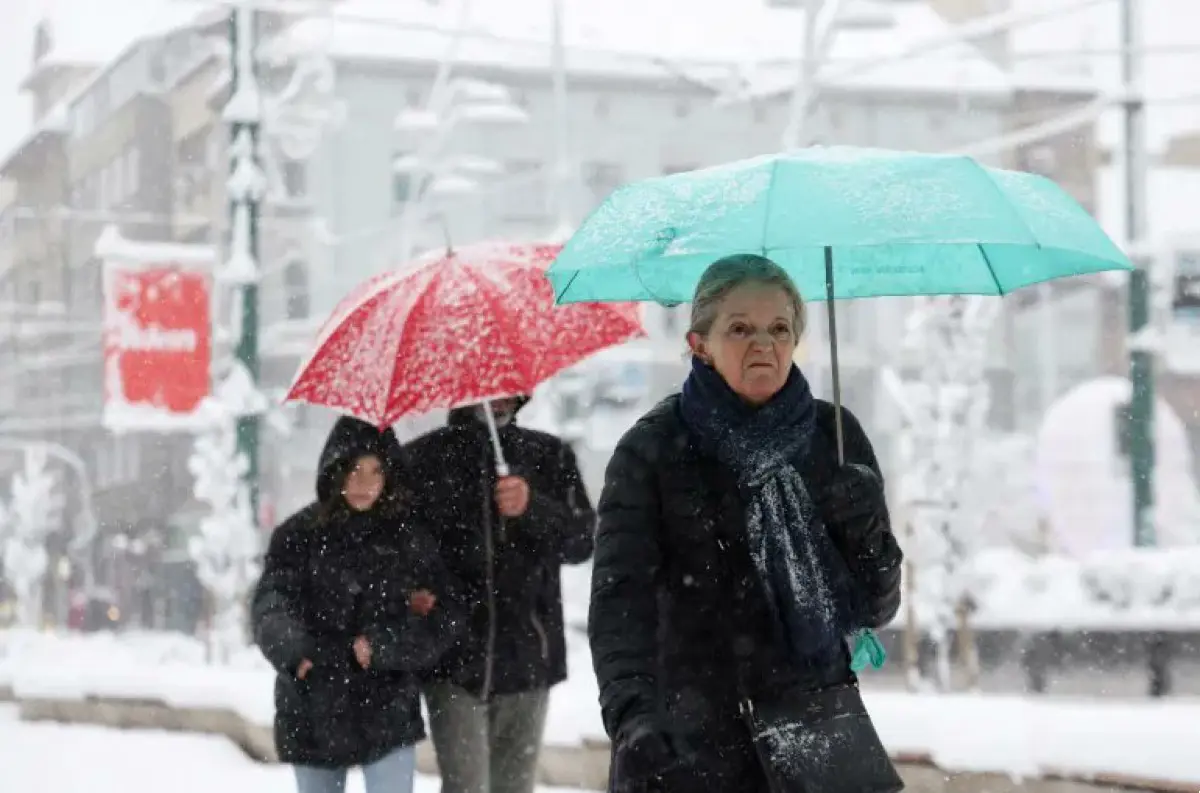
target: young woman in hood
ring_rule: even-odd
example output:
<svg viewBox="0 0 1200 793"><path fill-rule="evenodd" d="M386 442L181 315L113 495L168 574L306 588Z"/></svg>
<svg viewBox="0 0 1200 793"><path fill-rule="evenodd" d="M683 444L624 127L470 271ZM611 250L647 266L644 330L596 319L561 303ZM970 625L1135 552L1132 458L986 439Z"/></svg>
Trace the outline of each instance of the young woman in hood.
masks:
<svg viewBox="0 0 1200 793"><path fill-rule="evenodd" d="M275 741L280 760L295 766L298 793L343 793L348 769L362 766L368 793L411 793L415 769L415 745L426 736L420 708L418 674L431 667L454 639L462 622L447 597L448 576L429 537L413 522L398 488L395 467L397 444L393 434L348 417L338 420L320 457L315 502L287 519L273 534L251 609L256 642L277 671Z"/></svg>

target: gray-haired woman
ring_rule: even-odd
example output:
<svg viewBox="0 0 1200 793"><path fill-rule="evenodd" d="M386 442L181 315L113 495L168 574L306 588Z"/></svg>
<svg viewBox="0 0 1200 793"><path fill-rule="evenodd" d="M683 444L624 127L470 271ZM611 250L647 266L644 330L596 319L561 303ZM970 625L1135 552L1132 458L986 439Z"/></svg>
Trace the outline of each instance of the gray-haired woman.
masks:
<svg viewBox="0 0 1200 793"><path fill-rule="evenodd" d="M888 623L899 609L901 554L890 528L881 475L870 443L854 415L843 410L846 465L837 464L834 406L815 398L792 359L805 325L804 303L786 271L765 257L740 254L717 261L704 273L693 298L689 340L694 366L680 394L669 397L625 433L609 465L599 508L589 630L605 725L614 745L610 787L613 791L881 791L901 788L859 699L846 637Z"/></svg>

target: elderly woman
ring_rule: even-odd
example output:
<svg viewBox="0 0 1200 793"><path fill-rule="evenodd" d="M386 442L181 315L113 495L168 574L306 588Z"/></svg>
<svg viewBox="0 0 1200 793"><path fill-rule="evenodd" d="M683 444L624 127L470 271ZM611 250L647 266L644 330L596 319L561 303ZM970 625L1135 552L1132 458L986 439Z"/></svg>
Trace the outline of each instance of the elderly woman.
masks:
<svg viewBox="0 0 1200 793"><path fill-rule="evenodd" d="M669 397L625 433L609 465L599 507L589 631L604 720L613 745L610 789L617 791L892 791L902 787L861 704L847 637L889 622L899 609L901 554L889 525L881 475L870 442L855 417L843 409L845 465L838 465L834 405L815 398L792 358L804 329L805 311L798 290L782 267L761 256L738 254L709 266L695 290L689 334L693 368L680 394Z"/></svg>

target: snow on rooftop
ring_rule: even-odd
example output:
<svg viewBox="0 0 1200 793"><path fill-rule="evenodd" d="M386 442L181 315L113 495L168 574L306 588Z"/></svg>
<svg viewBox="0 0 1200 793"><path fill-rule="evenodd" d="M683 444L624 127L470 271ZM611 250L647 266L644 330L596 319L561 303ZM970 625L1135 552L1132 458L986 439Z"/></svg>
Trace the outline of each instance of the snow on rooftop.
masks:
<svg viewBox="0 0 1200 793"><path fill-rule="evenodd" d="M1011 88L1010 78L972 44L954 39L954 27L925 2L879 4L880 10L886 9L893 19L892 27L846 28L837 33L827 64L819 74L825 85L881 90L917 90L964 93L1007 93ZM786 71L764 70L754 82L752 91L756 96L790 90L795 78L794 67ZM790 59L800 58L800 48L792 39Z"/></svg>
<svg viewBox="0 0 1200 793"><path fill-rule="evenodd" d="M766 85L789 87L802 52L803 11L735 0L564 0L563 20L567 67L572 73L648 79L670 77L678 66L702 78L719 79L739 71ZM866 88L919 88L937 90L1006 90L1005 75L967 45L953 45L924 56L878 65L875 59L904 50L931 36L945 36L949 26L922 2L885 6L895 25L847 29L839 32L828 80L835 84ZM457 4L347 0L328 17L305 20L292 27L277 45L287 50L323 47L337 58L422 61L445 58L460 22ZM550 65L551 14L549 0L515 0L505 3L475 3L469 9L456 55L456 62L533 71L547 70Z"/></svg>
<svg viewBox="0 0 1200 793"><path fill-rule="evenodd" d="M45 16L51 25L52 47L42 63L51 64L105 64L122 54L130 45L141 39L166 33L190 22L205 8L201 3L176 0L122 0L118 3L104 3L93 0L59 0Z"/></svg>

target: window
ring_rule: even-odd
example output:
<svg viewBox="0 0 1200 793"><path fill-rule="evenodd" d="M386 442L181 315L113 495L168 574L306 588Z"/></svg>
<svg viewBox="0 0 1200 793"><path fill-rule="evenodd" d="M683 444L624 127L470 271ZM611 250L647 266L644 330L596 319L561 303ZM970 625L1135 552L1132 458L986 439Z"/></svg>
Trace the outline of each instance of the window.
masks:
<svg viewBox="0 0 1200 793"><path fill-rule="evenodd" d="M1200 255L1193 251L1180 251L1176 254L1174 290L1172 300L1172 308L1174 312L1183 313L1191 315L1200 310Z"/></svg>
<svg viewBox="0 0 1200 793"><path fill-rule="evenodd" d="M71 113L71 126L75 137L84 137L90 134L95 124L95 108L93 98L90 94L81 98L74 106Z"/></svg>
<svg viewBox="0 0 1200 793"><path fill-rule="evenodd" d="M110 204L121 204L126 199L128 192L125 182L125 161L128 154L122 154L105 168L109 172Z"/></svg>
<svg viewBox="0 0 1200 793"><path fill-rule="evenodd" d="M430 182L430 177L426 174L420 174L419 180L422 184L417 187L418 175L412 168L402 166L402 161L408 158L410 154L406 152L400 152L394 157L392 169L393 207L395 212L400 213L408 203L420 199Z"/></svg>
<svg viewBox="0 0 1200 793"><path fill-rule="evenodd" d="M125 177L125 181L131 194L136 193L140 186L140 150L135 148L129 151L125 163L126 172Z"/></svg>
<svg viewBox="0 0 1200 793"><path fill-rule="evenodd" d="M99 490L106 488L137 481L140 473L140 448L136 435L123 434L121 435L110 435L101 440L96 450L95 484Z"/></svg>
<svg viewBox="0 0 1200 793"><path fill-rule="evenodd" d="M623 171L619 164L607 162L591 162L584 165L584 181L591 193L594 202L598 204L608 197L613 191L623 183Z"/></svg>
<svg viewBox="0 0 1200 793"><path fill-rule="evenodd" d="M1021 153L1020 158L1022 170L1045 176L1051 176L1058 170L1058 159L1057 154L1052 147L1043 144L1034 146L1024 149Z"/></svg>
<svg viewBox="0 0 1200 793"><path fill-rule="evenodd" d="M285 265L283 274L285 305L285 315L287 320L298 320L308 318L310 311L310 301L307 266L303 260L294 258Z"/></svg>
<svg viewBox="0 0 1200 793"><path fill-rule="evenodd" d="M282 179L287 199L301 199L307 197L308 190L307 179L307 169L305 163L292 160L285 160L282 167Z"/></svg>
<svg viewBox="0 0 1200 793"><path fill-rule="evenodd" d="M529 159L516 159L505 162L505 172L508 176L506 190L493 193L489 196L494 213L506 222L521 223L531 222L536 223L545 221L549 216L549 195L545 169L541 161Z"/></svg>
<svg viewBox="0 0 1200 793"><path fill-rule="evenodd" d="M680 332L683 319L683 311L686 309L682 306L664 306L662 309L662 315L663 319L662 324L665 334L669 337L673 337Z"/></svg>

